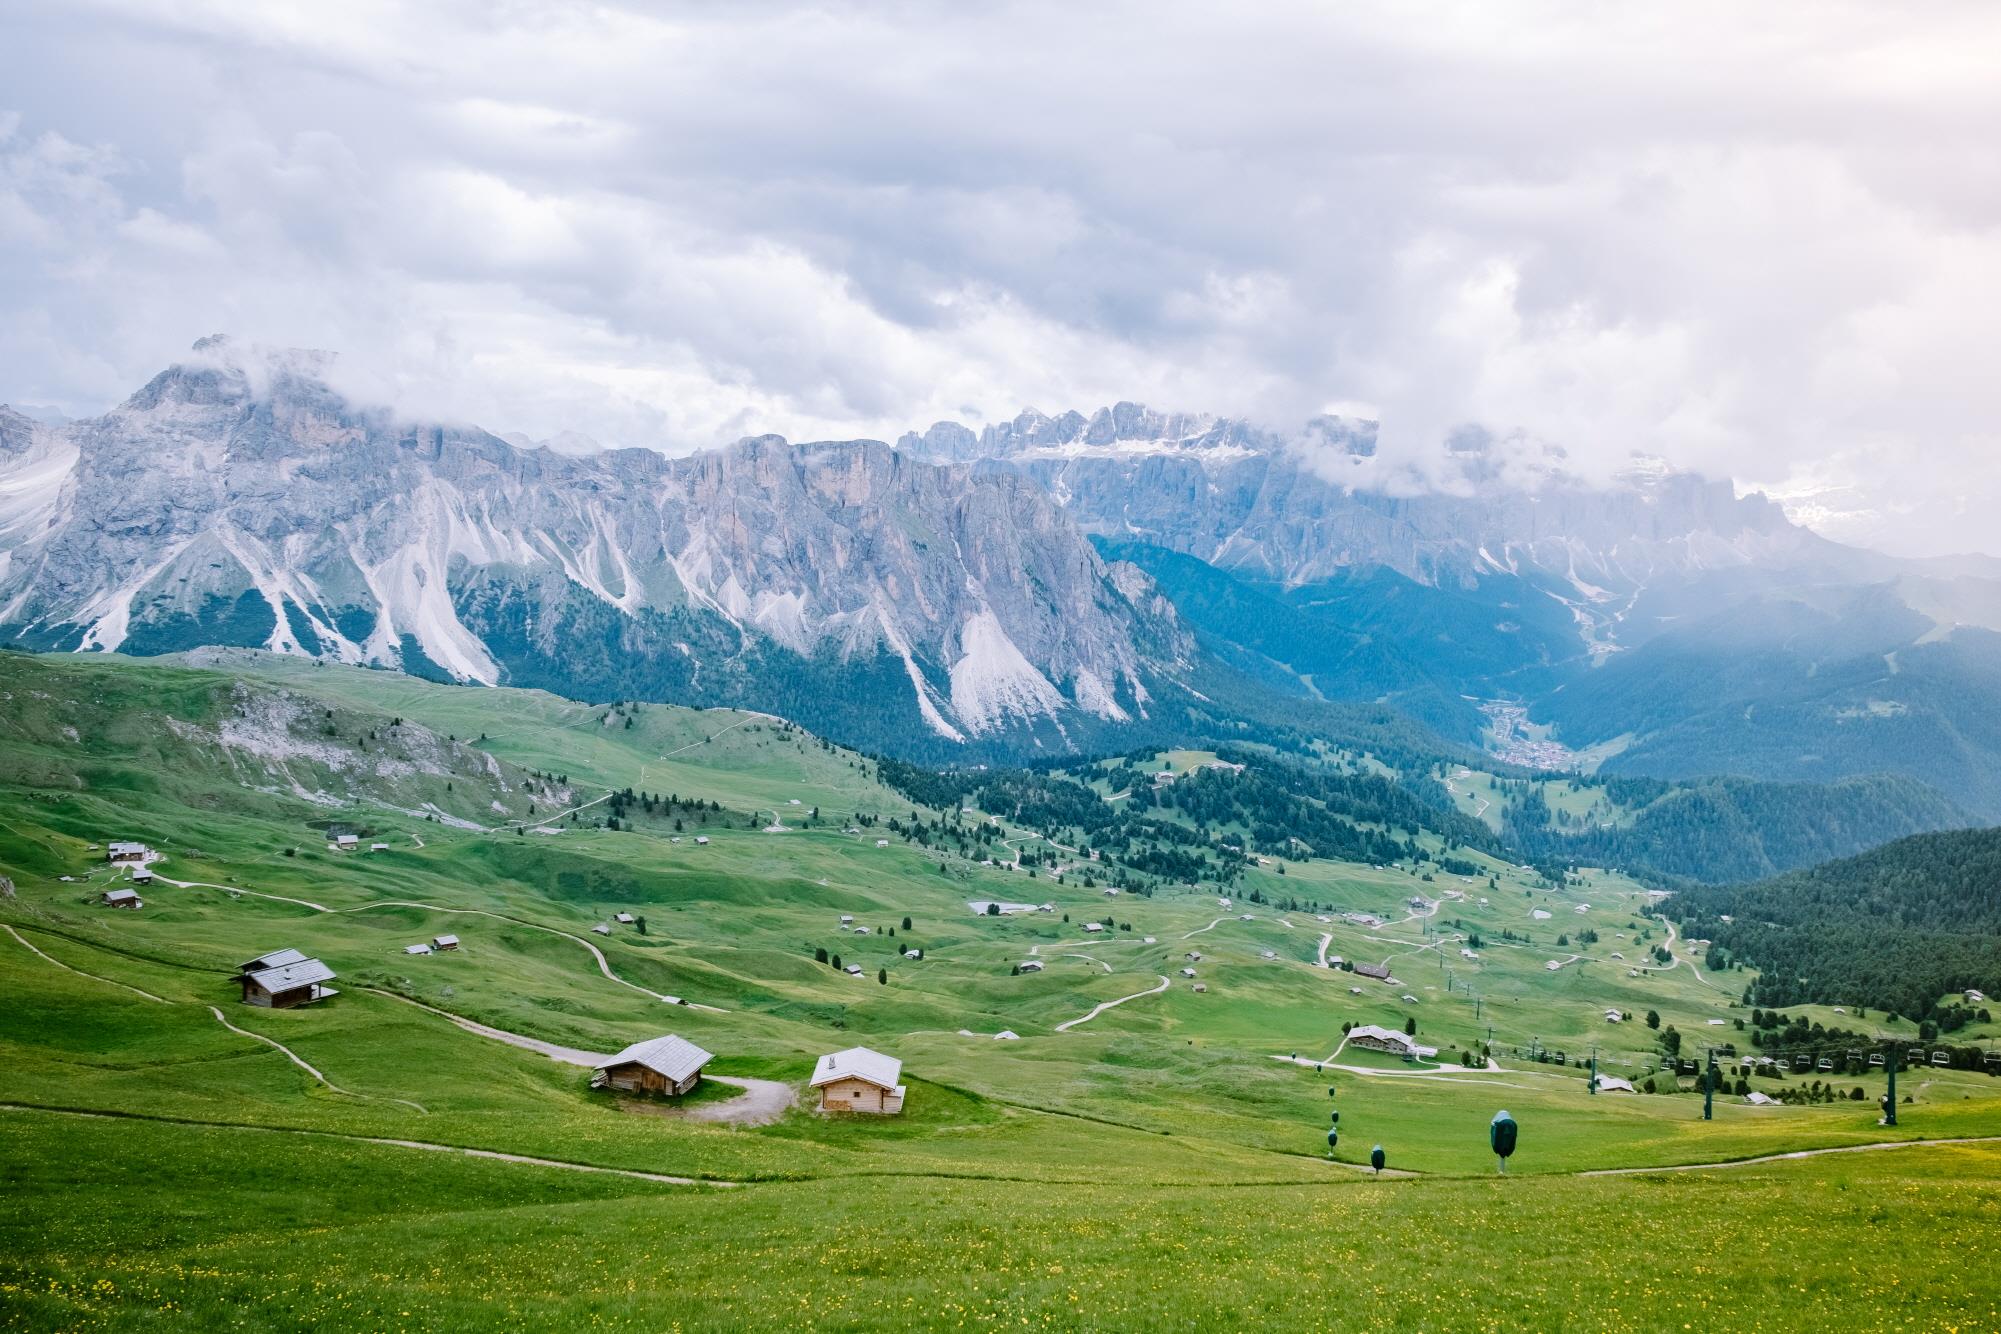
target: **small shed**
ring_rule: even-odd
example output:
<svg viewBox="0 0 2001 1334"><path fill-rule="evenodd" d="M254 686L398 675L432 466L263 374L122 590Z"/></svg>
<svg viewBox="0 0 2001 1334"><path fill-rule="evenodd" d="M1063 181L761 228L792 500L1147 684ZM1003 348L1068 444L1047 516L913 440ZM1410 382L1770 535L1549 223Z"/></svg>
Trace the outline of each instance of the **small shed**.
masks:
<svg viewBox="0 0 2001 1334"><path fill-rule="evenodd" d="M1044 964L1038 959L1028 959L1022 961L1016 966L1020 972L1039 972L1044 970Z"/></svg>
<svg viewBox="0 0 2001 1334"><path fill-rule="evenodd" d="M614 915L614 920L620 924L632 924L635 920L633 915L629 913L621 912Z"/></svg>
<svg viewBox="0 0 2001 1334"><path fill-rule="evenodd" d="M456 950L460 947L459 938L453 934L436 935L431 942L434 948L441 951Z"/></svg>
<svg viewBox="0 0 2001 1334"><path fill-rule="evenodd" d="M389 844L385 842L371 842L370 852L380 852L389 850Z"/></svg>
<svg viewBox="0 0 2001 1334"><path fill-rule="evenodd" d="M672 1097L684 1095L698 1084L702 1069L713 1057L711 1053L678 1036L670 1034L630 1045L595 1067L590 1087L611 1089L622 1092Z"/></svg>
<svg viewBox="0 0 2001 1334"><path fill-rule="evenodd" d="M1604 1011L1604 1020L1608 1023L1619 1023L1623 1021L1623 1013L1617 1009L1609 1008Z"/></svg>
<svg viewBox="0 0 2001 1334"><path fill-rule="evenodd" d="M1192 991L1198 993L1204 993L1208 990L1206 984L1197 981L1192 987Z"/></svg>
<svg viewBox="0 0 2001 1334"><path fill-rule="evenodd" d="M1260 952L1260 957L1266 960L1276 960L1278 956L1275 950L1265 949Z"/></svg>
<svg viewBox="0 0 2001 1334"><path fill-rule="evenodd" d="M323 985L337 976L329 967L317 959L303 958L298 961L243 974L240 978L244 1003L265 1008L290 1008L320 1000L338 994L333 988Z"/></svg>
<svg viewBox="0 0 2001 1334"><path fill-rule="evenodd" d="M1180 975L1186 978L1193 978L1197 976L1196 970L1191 967L1185 967L1180 970Z"/></svg>
<svg viewBox="0 0 2001 1334"><path fill-rule="evenodd" d="M845 972L854 976L861 976L864 970L860 964L849 964L845 966Z"/></svg>
<svg viewBox="0 0 2001 1334"><path fill-rule="evenodd" d="M142 885L149 884L154 880L154 874L148 866L142 864L132 866L129 872L129 876L133 883Z"/></svg>
<svg viewBox="0 0 2001 1334"><path fill-rule="evenodd" d="M901 1112L907 1090L900 1083L901 1061L860 1046L820 1057L810 1086L821 1091L821 1110L892 1114Z"/></svg>
<svg viewBox="0 0 2001 1334"><path fill-rule="evenodd" d="M845 926L851 926L855 920L852 914L844 914L840 916L840 925Z"/></svg>
<svg viewBox="0 0 2001 1334"><path fill-rule="evenodd" d="M336 836L334 841L337 849L343 851L353 850L358 847L358 836L353 834L341 834Z"/></svg>
<svg viewBox="0 0 2001 1334"><path fill-rule="evenodd" d="M875 846L880 849L886 849L889 845L888 839L878 838L875 842Z"/></svg>
<svg viewBox="0 0 2001 1334"><path fill-rule="evenodd" d="M1002 1030L994 1035L995 1040L1012 1041L1019 1040L1019 1035L1011 1030Z"/></svg>
<svg viewBox="0 0 2001 1334"><path fill-rule="evenodd" d="M708 845L710 841L708 836L696 836L695 843L699 846L704 846Z"/></svg>
<svg viewBox="0 0 2001 1334"><path fill-rule="evenodd" d="M920 949L914 947L903 950L903 957L914 960L922 958L922 953Z"/></svg>
<svg viewBox="0 0 2001 1334"><path fill-rule="evenodd" d="M105 890L100 901L106 905L118 908L138 909L143 907L143 902L137 892L128 888Z"/></svg>
<svg viewBox="0 0 2001 1334"><path fill-rule="evenodd" d="M1083 923L1083 930L1088 933L1100 933L1106 929L1102 923L1093 922Z"/></svg>
<svg viewBox="0 0 2001 1334"><path fill-rule="evenodd" d="M1635 1087L1629 1080L1619 1077L1601 1074L1596 1077L1598 1090L1602 1093L1636 1093Z"/></svg>
<svg viewBox="0 0 2001 1334"><path fill-rule="evenodd" d="M415 943L404 947L403 952L407 955L417 956L428 955L433 952L433 947L426 943Z"/></svg>

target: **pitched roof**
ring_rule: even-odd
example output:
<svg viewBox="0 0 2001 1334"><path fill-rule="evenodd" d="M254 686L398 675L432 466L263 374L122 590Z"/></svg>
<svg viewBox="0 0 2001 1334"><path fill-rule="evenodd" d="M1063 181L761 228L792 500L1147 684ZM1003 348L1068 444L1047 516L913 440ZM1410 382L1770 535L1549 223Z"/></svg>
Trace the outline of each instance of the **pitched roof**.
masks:
<svg viewBox="0 0 2001 1334"><path fill-rule="evenodd" d="M105 902L120 902L138 899L136 891L128 888L108 890L103 897Z"/></svg>
<svg viewBox="0 0 2001 1334"><path fill-rule="evenodd" d="M459 938L454 934L443 934L433 938L433 944L440 947L459 944Z"/></svg>
<svg viewBox="0 0 2001 1334"><path fill-rule="evenodd" d="M599 1070L630 1063L640 1064L676 1082L686 1079L700 1071L714 1057L711 1053L676 1035L665 1035L633 1044L595 1066Z"/></svg>
<svg viewBox="0 0 2001 1334"><path fill-rule="evenodd" d="M298 961L249 973L250 981L268 992L277 993L316 983L332 980L336 975L327 965L316 959L307 958Z"/></svg>
<svg viewBox="0 0 2001 1334"><path fill-rule="evenodd" d="M902 1061L862 1047L854 1047L842 1051L822 1056L817 1064L810 1086L817 1087L848 1077L858 1078L885 1089L896 1089Z"/></svg>
<svg viewBox="0 0 2001 1334"><path fill-rule="evenodd" d="M286 948L270 952L240 965L238 972L245 974L254 973L267 968L275 968L304 961L309 957L295 949Z"/></svg>

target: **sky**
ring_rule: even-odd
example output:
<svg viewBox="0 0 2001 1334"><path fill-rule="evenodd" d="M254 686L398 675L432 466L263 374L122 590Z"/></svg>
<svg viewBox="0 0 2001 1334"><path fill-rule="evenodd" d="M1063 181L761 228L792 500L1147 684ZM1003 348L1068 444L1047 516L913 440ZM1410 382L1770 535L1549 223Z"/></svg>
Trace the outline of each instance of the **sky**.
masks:
<svg viewBox="0 0 2001 1334"><path fill-rule="evenodd" d="M208 334L336 352L347 384L411 414L680 453L767 431L798 439L867 436L1137 399L1156 408L1244 416L1286 431L1327 410L1379 418L1383 459L1406 484L1444 477L1445 440L1474 424L1528 462L1603 481L1644 455L1767 492L1828 535L1911 555L2001 548L2001 153L2001 8L1985 3L1420 3L1391 5L1106 3L601 5L175 0L0 0L0 400L77 415L102 412Z"/></svg>

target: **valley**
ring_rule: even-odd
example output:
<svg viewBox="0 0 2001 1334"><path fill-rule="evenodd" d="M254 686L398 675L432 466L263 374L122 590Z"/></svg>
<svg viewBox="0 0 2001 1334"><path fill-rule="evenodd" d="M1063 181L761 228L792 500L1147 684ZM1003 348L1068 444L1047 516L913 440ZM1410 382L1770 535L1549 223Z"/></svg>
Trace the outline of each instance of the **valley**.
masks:
<svg viewBox="0 0 2001 1334"><path fill-rule="evenodd" d="M1842 1250L1987 1224L2001 1131L2000 1028L1984 1013L1929 1039L1916 1017L1795 1002L1761 1048L1743 995L1759 974L1684 938L1652 886L1602 867L1546 874L1509 855L1494 826L1364 752L1180 748L1037 770L935 773L855 753L772 716L651 704L597 705L227 648L172 661L1 654L0 992L0 1164L10 1197L0 1287L21 1326L215 1328L251 1289L278 1289L297 1324L473 1329L526 1319L650 1329L669 1290L717 1329L792 1304L878 1326L915 1307L996 1318L1149 1325L1223 1310L1293 1312L1325 1283L1328 1259L1363 1277L1403 1248L1406 1281L1363 1285L1370 1320L1452 1326L1546 1319L1580 1301L1609 1303L1635 1325L1707 1311L1713 1287L1665 1279L1631 1290L1610 1260L1576 1258L1533 1291L1481 1276L1556 1251L1596 1257L1604 1229L1643 1239L1664 1274L1696 1258L1693 1216L1739 1242L1699 1253L1731 1289L1830 1313L1859 1293ZM664 1032L716 1053L700 1094L668 1116L590 1086L583 1064ZM825 1115L806 1084L818 1054L859 1044L900 1059L909 1096L897 1117ZM241 961L284 947L326 962L340 994L293 1010L243 1006L230 976ZM1892 1297L1890 1310L1980 1322L1986 1291L1970 1270L1946 1291ZM1876 1123L1888 1072L1848 1056L1911 1046L1895 1128ZM119 1190L46 1184L79 1157L138 1165ZM1522 1125L1521 1148L1497 1180L1484 1126L1504 1106ZM1602 790L1547 781L1550 811L1610 811ZM1200 1288L1149 1290L1131 1275L1173 1254ZM1714 1048L1726 1078L1707 1120L1690 1062ZM1356 1045L1354 1027L1415 1036L1416 1060ZM1822 1208L1830 1181L1894 1203ZM149 861L106 862L111 838L144 842ZM1978 1246L1931 1267L1947 1277L1982 1262ZM107 1253L94 1232L116 1211L124 1243ZM100 902L120 886L144 895L137 912ZM457 947L413 957L405 947L450 934ZM273 1226L310 1244L273 1247Z"/></svg>

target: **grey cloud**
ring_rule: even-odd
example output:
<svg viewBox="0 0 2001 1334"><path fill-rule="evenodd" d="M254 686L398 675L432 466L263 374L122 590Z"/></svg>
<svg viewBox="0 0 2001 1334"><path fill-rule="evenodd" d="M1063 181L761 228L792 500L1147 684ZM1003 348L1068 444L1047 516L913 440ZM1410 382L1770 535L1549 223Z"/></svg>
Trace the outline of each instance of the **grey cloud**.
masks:
<svg viewBox="0 0 2001 1334"><path fill-rule="evenodd" d="M543 438L565 432L680 451L746 432L888 436L942 417L1138 400L1292 425L1338 401L1381 414L1381 454L1363 484L1457 485L1442 442L1478 422L1531 479L1555 453L1585 476L1610 477L1638 452L1772 489L1827 530L1913 551L2001 545L1981 518L2001 497L1992 467L2001 390L1986 363L2001 331L2001 174L1988 143L2001 101L1984 56L2001 46L2001 13L1971 2L1897 13L1858 3L1636 9L1563 3L1350 9L1280 4L1237 13L1198 5L509 6L497 25L489 7L122 2L0 17L0 395L93 411L215 328L258 342L336 348L353 375L401 403Z"/></svg>

